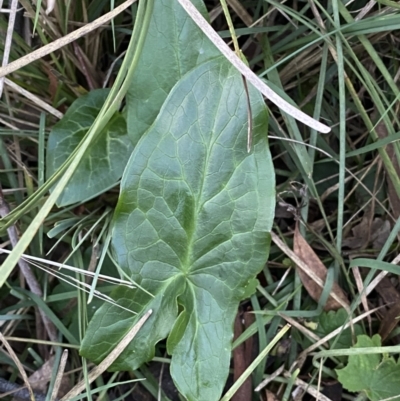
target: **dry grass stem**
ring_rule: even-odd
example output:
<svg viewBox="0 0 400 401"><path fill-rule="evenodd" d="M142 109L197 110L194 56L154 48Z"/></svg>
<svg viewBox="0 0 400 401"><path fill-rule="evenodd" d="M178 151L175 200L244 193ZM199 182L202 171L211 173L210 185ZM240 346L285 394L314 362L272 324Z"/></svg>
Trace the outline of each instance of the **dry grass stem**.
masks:
<svg viewBox="0 0 400 401"><path fill-rule="evenodd" d="M14 30L15 20L17 10L18 0L12 0L9 15L9 19L6 37L4 45L4 51L2 61L2 67L7 66L11 49L12 39L13 34ZM4 85L4 78L0 77L0 97L1 99Z"/></svg>
<svg viewBox="0 0 400 401"><path fill-rule="evenodd" d="M387 271L381 271L374 280L372 280L365 290L366 295L368 296L376 287L389 272ZM397 265L400 261L400 254L396 256L391 263L395 265Z"/></svg>
<svg viewBox="0 0 400 401"><path fill-rule="evenodd" d="M35 105L51 114L57 118L60 119L63 117L63 113L62 113L48 104L42 100L37 96L31 93L15 83L7 78L2 77L4 78L5 84L16 92L24 96L28 99L32 101Z"/></svg>
<svg viewBox="0 0 400 401"><path fill-rule="evenodd" d="M23 367L14 351L5 338L1 332L0 333L0 341L3 343L7 350L11 358L16 365L21 376L27 389L28 389L31 399L31 401L35 400L34 394L27 375Z"/></svg>
<svg viewBox="0 0 400 401"><path fill-rule="evenodd" d="M135 325L126 335L108 356L96 367L90 372L88 376L88 380L89 384L91 383L109 367L118 357L133 339L141 328L152 314L152 310L148 310L139 320ZM75 386L68 394L63 397L60 401L67 401L81 393L84 389L87 381L83 380Z"/></svg>
<svg viewBox="0 0 400 401"><path fill-rule="evenodd" d="M361 302L365 311L368 312L369 308L366 293L365 293L362 279L360 271L357 265L352 270L355 280L358 292L359 292L361 298ZM372 322L371 315L368 315L367 318L370 334L372 331Z"/></svg>
<svg viewBox="0 0 400 401"><path fill-rule="evenodd" d="M34 294L41 298L43 297L43 293L40 285L30 267L26 261L21 258L18 262L21 272L25 278L28 285L33 294ZM44 312L44 311L39 308L39 312L49 337L53 341L57 341L57 331L53 323ZM19 238L17 230L15 225L11 225L7 230L7 232L11 242L13 248L18 244ZM9 214L10 210L7 203L4 198L1 186L0 187L0 216L5 217Z"/></svg>
<svg viewBox="0 0 400 401"><path fill-rule="evenodd" d="M178 0L181 5L204 33L214 44L235 68L256 88L268 99L282 110L290 115L297 120L321 133L329 133L331 128L315 120L287 102L273 91L248 67L244 64L219 36L189 0Z"/></svg>
<svg viewBox="0 0 400 401"><path fill-rule="evenodd" d="M284 370L285 365L281 365L276 371L264 379L254 390L256 392L260 391L277 377L281 375Z"/></svg>
<svg viewBox="0 0 400 401"><path fill-rule="evenodd" d="M56 40L29 54L20 58L4 67L0 68L0 78L20 69L21 68L55 51L89 33L111 20L126 9L133 4L137 0L128 0L108 13L100 17L94 21L68 34L61 38Z"/></svg>
<svg viewBox="0 0 400 401"><path fill-rule="evenodd" d="M67 360L68 358L68 351L69 350L65 349L61 357L60 364L58 369L56 378L51 396L51 401L55 401L56 400L63 377Z"/></svg>
<svg viewBox="0 0 400 401"><path fill-rule="evenodd" d="M304 391L311 395L313 397L320 401L332 401L331 399L319 392L316 388L312 386L308 383L296 377L295 381L295 385L299 387ZM289 378L291 377L290 373L286 372L284 374L285 377Z"/></svg>

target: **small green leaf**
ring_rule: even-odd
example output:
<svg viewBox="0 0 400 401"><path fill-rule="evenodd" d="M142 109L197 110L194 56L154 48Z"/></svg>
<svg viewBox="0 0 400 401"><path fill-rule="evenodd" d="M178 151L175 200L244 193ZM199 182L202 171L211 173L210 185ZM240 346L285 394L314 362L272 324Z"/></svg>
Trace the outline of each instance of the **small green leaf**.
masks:
<svg viewBox="0 0 400 401"><path fill-rule="evenodd" d="M317 329L316 328L315 332L321 339L335 330L343 326L347 323L348 319L348 314L346 310L342 308L336 311L323 312L319 317ZM353 344L351 328L344 329L339 335L329 341L330 348L333 349L350 348ZM363 334L362 328L358 323L353 325L355 336Z"/></svg>
<svg viewBox="0 0 400 401"><path fill-rule="evenodd" d="M245 290L242 297L243 300L249 298L254 294L255 294L257 287L259 284L259 283L258 279L254 278L251 278L245 287Z"/></svg>
<svg viewBox="0 0 400 401"><path fill-rule="evenodd" d="M219 58L203 64L183 77L170 93L155 122L137 144L122 178L120 201L116 210L113 233L113 245L118 263L135 281L153 295L152 297L142 291L117 288L112 295L117 303L133 313L107 303L98 311L90 323L80 351L84 357L99 362L106 356L136 322L142 313L151 308L154 312L133 341L111 367L115 370L134 369L153 357L155 344L169 335L166 348L172 353L171 374L180 392L190 401L218 401L229 371L233 323L239 302L254 284L254 278L267 261L274 212L275 196L274 172L267 140L267 113L262 97L250 86L250 96L253 115L253 151L247 153L247 103L241 75L227 62Z"/></svg>
<svg viewBox="0 0 400 401"><path fill-rule="evenodd" d="M391 357L382 357L378 354L360 354L356 355L350 355L347 366L342 369L336 370L338 376L338 380L342 383L343 387L352 392L365 392L368 397L371 401L376 401L392 397L391 400L400 400L400 364ZM358 348L381 347L381 337L377 334L371 338L365 335L361 335L357 337L357 345L353 348Z"/></svg>
<svg viewBox="0 0 400 401"><path fill-rule="evenodd" d="M156 0L143 51L130 87L127 94L128 120L128 133L134 145L154 121L169 92L182 76L198 65L220 55L219 51L205 36L176 0ZM193 5L206 17L207 11L202 0L192 0Z"/></svg>
<svg viewBox="0 0 400 401"><path fill-rule="evenodd" d="M88 152L83 159L57 202L57 206L63 206L87 200L103 192L117 183L122 174L133 148L127 134L126 120L117 112L91 146ZM47 177L51 176L63 163L75 149L85 135L97 116L107 97L109 89L99 89L79 98L72 104L63 118L55 125L50 133L47 145Z"/></svg>

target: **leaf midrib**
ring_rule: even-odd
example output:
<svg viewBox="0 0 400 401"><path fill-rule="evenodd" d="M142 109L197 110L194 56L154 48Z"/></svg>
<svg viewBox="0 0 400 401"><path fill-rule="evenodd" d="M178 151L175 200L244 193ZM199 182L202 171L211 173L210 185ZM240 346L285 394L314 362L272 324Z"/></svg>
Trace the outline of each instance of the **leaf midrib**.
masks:
<svg viewBox="0 0 400 401"><path fill-rule="evenodd" d="M194 216L193 220L192 229L190 232L187 232L188 238L188 245L184 263L182 271L187 279L190 275L191 271L191 267L194 263L192 258L193 254L194 235L196 231L198 224L198 217L202 208L206 202L199 202L202 198L204 187L206 174L205 174L208 164L211 152L213 148L216 141L222 133L223 131L213 140L210 140L208 143L204 165L204 173L202 177L200 188L197 197L194 197ZM223 95L223 87L220 93L220 98L218 102L218 108L216 111L216 116L218 112L221 105L221 99ZM215 132L215 126L216 122L214 119L211 135ZM185 177L185 183L187 183L186 176ZM199 129L200 132L200 126Z"/></svg>

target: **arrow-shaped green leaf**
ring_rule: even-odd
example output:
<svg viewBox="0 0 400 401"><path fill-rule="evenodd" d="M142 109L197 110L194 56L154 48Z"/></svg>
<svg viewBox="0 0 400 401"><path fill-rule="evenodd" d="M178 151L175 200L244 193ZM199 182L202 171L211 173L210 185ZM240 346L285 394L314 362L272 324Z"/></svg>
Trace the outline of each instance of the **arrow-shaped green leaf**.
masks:
<svg viewBox="0 0 400 401"><path fill-rule="evenodd" d="M132 278L150 293L153 297L138 289L117 288L111 296L126 310L106 303L96 314L89 326L81 348L82 355L97 362L103 359L135 323L143 312L151 308L155 311L128 348L114 364L113 370L134 369L153 357L155 344L169 335L167 345L172 356L171 373L178 388L189 401L215 401L219 399L228 374L234 318L239 303L267 260L269 248L269 232L272 226L275 198L274 173L267 141L267 112L260 94L250 87L250 96L253 114L253 152L247 154L247 104L241 76L231 65L219 58L201 65L183 77L172 90L153 125L137 144L123 176L120 199L116 210L113 233L113 245L118 263Z"/></svg>
<svg viewBox="0 0 400 401"><path fill-rule="evenodd" d="M128 126L129 135L134 145L154 121L169 92L182 76L198 65L220 55L219 51L215 47L196 25L176 0L156 0L142 54L127 94ZM207 15L207 10L202 0L193 0L192 2L203 15Z"/></svg>
<svg viewBox="0 0 400 401"><path fill-rule="evenodd" d="M117 183L122 174L133 148L127 133L126 122L121 113L117 113L103 129L101 133L93 143L61 195L57 202L57 206L63 206L86 200L99 194ZM99 89L79 98L72 104L63 118L55 125L50 133L47 145L47 176L50 177L63 163L75 149L85 135L97 116L107 97L110 89Z"/></svg>

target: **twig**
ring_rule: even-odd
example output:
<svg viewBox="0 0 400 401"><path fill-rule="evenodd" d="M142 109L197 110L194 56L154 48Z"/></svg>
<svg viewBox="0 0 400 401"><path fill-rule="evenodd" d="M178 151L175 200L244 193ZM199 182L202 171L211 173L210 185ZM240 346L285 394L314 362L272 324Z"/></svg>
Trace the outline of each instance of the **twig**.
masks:
<svg viewBox="0 0 400 401"><path fill-rule="evenodd" d="M18 264L22 273L26 280L29 287L33 294L37 295L41 298L43 297L43 293L39 284L36 278L28 264L24 259L20 259ZM57 331L54 325L44 312L39 307L39 312L48 334L50 339L55 342L58 341ZM1 185L0 186L0 216L3 218L9 214L10 210L7 203L4 198ZM11 225L7 230L10 241L13 248L15 247L19 240L17 231L15 225Z"/></svg>

